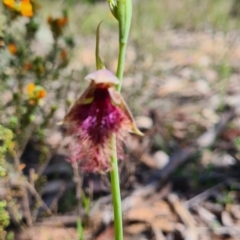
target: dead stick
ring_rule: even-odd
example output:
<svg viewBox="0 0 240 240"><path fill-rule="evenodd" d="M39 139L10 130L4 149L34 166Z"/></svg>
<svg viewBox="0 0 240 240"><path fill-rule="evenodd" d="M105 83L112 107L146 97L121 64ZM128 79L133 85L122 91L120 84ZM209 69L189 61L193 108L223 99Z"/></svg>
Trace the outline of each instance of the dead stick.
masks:
<svg viewBox="0 0 240 240"><path fill-rule="evenodd" d="M184 239L189 240L197 240L198 238L198 233L197 229L195 225L195 221L190 212L185 208L176 195L172 194L169 194L167 198L169 202L172 206L176 213L180 218L186 227L187 229L185 233Z"/></svg>
<svg viewBox="0 0 240 240"><path fill-rule="evenodd" d="M76 185L76 197L78 205L77 209L77 213L80 220L81 212L81 179L79 173L78 163L76 162L74 163L73 163L74 179L74 181Z"/></svg>
<svg viewBox="0 0 240 240"><path fill-rule="evenodd" d="M26 186L29 190L39 203L41 203L41 205L46 212L51 216L55 217L51 210L48 207L42 199L39 194L33 186L25 179L26 180L25 182ZM60 222L57 220L56 219L56 224L58 224L58 226L62 227L68 232L71 237L73 237L72 233Z"/></svg>
<svg viewBox="0 0 240 240"><path fill-rule="evenodd" d="M194 206L199 204L208 198L214 191L218 190L218 189L226 184L226 181L225 181L223 182L222 182L214 186L199 194L185 202L185 206L188 208L190 208L194 207Z"/></svg>
<svg viewBox="0 0 240 240"><path fill-rule="evenodd" d="M26 218L26 222L28 226L32 226L33 222L32 223L32 218L30 208L29 199L27 189L24 183L21 182L20 189L21 187L22 195L22 202L23 206L24 216ZM14 154L14 163L16 171L19 172L20 175L22 175L22 172L19 167L20 165L20 161L18 156L16 155L18 154Z"/></svg>
<svg viewBox="0 0 240 240"><path fill-rule="evenodd" d="M169 178L174 171L181 165L186 162L200 150L204 148L209 147L213 144L218 135L223 131L227 124L232 118L234 115L233 110L229 110L222 114L222 115L219 122L215 127L210 129L201 135L192 146L184 148L179 151L175 152L170 158L169 162L163 169L157 170L152 174L149 180L151 182L159 181L160 178L160 180L161 188Z"/></svg>
<svg viewBox="0 0 240 240"><path fill-rule="evenodd" d="M41 205L43 208L47 213L47 214L52 215L53 215L52 211L51 211L42 199L39 194L34 187L35 186L32 186L26 179L25 184L27 188L28 188L31 193Z"/></svg>

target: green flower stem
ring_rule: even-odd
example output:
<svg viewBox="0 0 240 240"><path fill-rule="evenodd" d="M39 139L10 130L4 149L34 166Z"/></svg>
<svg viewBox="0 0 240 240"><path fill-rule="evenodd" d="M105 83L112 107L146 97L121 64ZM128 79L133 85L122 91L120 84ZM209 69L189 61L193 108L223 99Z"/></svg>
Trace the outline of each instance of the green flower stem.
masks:
<svg viewBox="0 0 240 240"><path fill-rule="evenodd" d="M117 14L118 18L119 26L119 47L118 64L117 71L116 75L120 81L119 85L117 86L117 90L120 92L122 84L123 75L125 62L126 48L128 40L128 38L130 30L132 14L132 5L131 0L118 0Z"/></svg>
<svg viewBox="0 0 240 240"><path fill-rule="evenodd" d="M121 90L123 78L124 66L125 60L126 48L127 44L122 42L120 42L119 45L119 51L118 62L118 66L116 75L118 78L120 82L119 83L116 88L119 93Z"/></svg>
<svg viewBox="0 0 240 240"><path fill-rule="evenodd" d="M112 170L110 171L111 185L112 198L114 211L114 226L115 236L115 240L121 240L123 239L123 235L122 216L121 197L120 186L119 180L118 165L117 157L116 144L116 139L114 135L113 134L111 143L112 145L112 154L111 158L112 166Z"/></svg>
<svg viewBox="0 0 240 240"><path fill-rule="evenodd" d="M119 23L119 47L118 64L116 76L117 76L120 82L116 87L119 92L121 91L122 82L124 69L126 50L127 43L130 29L132 12L132 5L131 0L117 0L117 19ZM121 196L119 180L117 152L116 145L116 140L115 136L112 136L112 154L111 158L112 166L112 170L110 171L111 183L112 197L114 212L114 222L115 236L115 240L123 240L122 212L121 201Z"/></svg>

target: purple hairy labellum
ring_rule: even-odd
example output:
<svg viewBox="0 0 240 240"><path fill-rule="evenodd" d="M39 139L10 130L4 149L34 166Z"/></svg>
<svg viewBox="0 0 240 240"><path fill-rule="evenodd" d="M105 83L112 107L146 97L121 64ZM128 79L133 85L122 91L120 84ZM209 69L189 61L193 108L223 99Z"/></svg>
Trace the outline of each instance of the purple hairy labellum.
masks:
<svg viewBox="0 0 240 240"><path fill-rule="evenodd" d="M121 158L122 149L121 144L128 131L139 135L143 135L136 126L131 113L120 93L116 91L115 87L118 83L118 78L109 71L105 69L101 69L87 76L86 80L91 82L85 91L75 103L65 117L63 122L67 129L67 133L73 137L70 146L70 162L79 162L83 170L90 172L97 172L106 171L111 169L111 163L110 158L112 149L111 148L111 139L114 134L116 137L118 158Z"/></svg>

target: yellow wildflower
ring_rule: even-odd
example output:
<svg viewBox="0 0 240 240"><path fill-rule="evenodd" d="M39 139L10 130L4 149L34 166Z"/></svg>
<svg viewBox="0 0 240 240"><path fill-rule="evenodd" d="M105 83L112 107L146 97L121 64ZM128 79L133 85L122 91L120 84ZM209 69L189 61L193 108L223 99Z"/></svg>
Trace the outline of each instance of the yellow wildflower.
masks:
<svg viewBox="0 0 240 240"><path fill-rule="evenodd" d="M5 5L10 8L14 8L15 6L15 0L3 0L4 5Z"/></svg>
<svg viewBox="0 0 240 240"><path fill-rule="evenodd" d="M33 105L35 104L41 99L45 97L47 93L45 89L43 87L36 85L33 83L29 83L27 86L27 93L29 100L29 104Z"/></svg>
<svg viewBox="0 0 240 240"><path fill-rule="evenodd" d="M30 1L31 0L22 0L20 4L19 9L22 15L28 17L32 17L33 15L33 10L32 5Z"/></svg>
<svg viewBox="0 0 240 240"><path fill-rule="evenodd" d="M36 86L34 83L29 83L27 86L27 92L29 96L32 95Z"/></svg>

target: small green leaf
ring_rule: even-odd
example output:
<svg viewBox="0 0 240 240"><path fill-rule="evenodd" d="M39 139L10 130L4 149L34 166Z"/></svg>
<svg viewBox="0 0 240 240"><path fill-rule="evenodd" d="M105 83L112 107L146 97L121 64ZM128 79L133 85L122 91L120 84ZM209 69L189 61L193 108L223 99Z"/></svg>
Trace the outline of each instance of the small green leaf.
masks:
<svg viewBox="0 0 240 240"><path fill-rule="evenodd" d="M79 217L77 220L77 226L78 240L83 240L83 227L81 221L81 220Z"/></svg>
<svg viewBox="0 0 240 240"><path fill-rule="evenodd" d="M95 52L96 62L96 66L97 70L101 69L105 69L105 67L100 57L99 52L100 36L100 26L103 21L101 21L98 26L97 28L96 35L96 48Z"/></svg>

